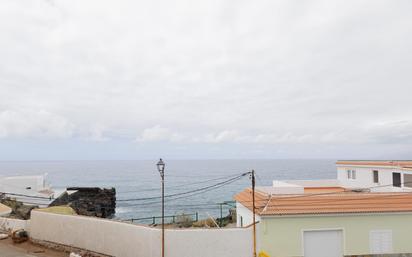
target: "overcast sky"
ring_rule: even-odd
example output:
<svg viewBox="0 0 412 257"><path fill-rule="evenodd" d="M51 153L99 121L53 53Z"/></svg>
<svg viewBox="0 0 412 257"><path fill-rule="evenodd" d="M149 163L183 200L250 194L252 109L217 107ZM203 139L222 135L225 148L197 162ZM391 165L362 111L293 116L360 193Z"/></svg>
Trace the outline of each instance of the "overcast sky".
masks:
<svg viewBox="0 0 412 257"><path fill-rule="evenodd" d="M204 158L265 158L412 159L412 0L309 1L175 0L169 1L41 0L2 0L0 4L0 160L107 159Z"/></svg>

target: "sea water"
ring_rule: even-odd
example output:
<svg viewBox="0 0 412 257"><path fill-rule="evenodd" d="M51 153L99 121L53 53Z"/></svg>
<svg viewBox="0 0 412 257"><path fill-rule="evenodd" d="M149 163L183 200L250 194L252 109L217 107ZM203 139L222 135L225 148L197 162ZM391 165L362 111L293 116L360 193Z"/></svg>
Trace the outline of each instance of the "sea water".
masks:
<svg viewBox="0 0 412 257"><path fill-rule="evenodd" d="M225 181L248 171L255 170L257 175L256 186L271 186L272 180L295 179L331 179L336 178L335 160L164 160L166 164L165 171L165 215L173 215L198 213L201 218L212 216L216 217L220 216L220 202L231 201L236 193L251 185L250 176L245 176L229 184L222 185ZM116 219L126 219L159 216L161 212L161 189L160 176L156 166L157 160L131 160L127 161L26 161L0 162L0 176L33 175L48 174L47 179L55 189L75 186L116 188L118 200L131 200L129 201L117 201ZM167 195L189 192L193 193L171 197ZM228 213L229 205L223 205L224 215ZM210 186L207 191L195 191ZM141 198L150 198L145 201Z"/></svg>

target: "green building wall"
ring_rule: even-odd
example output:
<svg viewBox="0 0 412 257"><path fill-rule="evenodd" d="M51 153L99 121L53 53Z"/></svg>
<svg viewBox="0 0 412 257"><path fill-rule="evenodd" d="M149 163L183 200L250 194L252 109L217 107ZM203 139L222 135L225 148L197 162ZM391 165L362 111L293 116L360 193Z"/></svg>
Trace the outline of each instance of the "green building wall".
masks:
<svg viewBox="0 0 412 257"><path fill-rule="evenodd" d="M304 230L335 229L342 229L344 239L344 255L365 255L369 254L369 230L392 229L393 253L412 253L412 213L398 214L381 214L328 216L292 216L270 217L263 217L259 227L259 249L265 251L271 257L290 257L303 256L302 238Z"/></svg>

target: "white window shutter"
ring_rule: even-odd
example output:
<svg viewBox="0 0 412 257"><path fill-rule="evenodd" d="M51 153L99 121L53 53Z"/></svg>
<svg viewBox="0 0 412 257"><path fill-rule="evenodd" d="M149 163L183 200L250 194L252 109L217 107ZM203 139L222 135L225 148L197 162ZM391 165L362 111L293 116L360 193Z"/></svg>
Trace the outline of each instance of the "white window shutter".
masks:
<svg viewBox="0 0 412 257"><path fill-rule="evenodd" d="M373 254L386 254L391 253L393 252L392 245L392 230L371 230L370 233L370 253Z"/></svg>

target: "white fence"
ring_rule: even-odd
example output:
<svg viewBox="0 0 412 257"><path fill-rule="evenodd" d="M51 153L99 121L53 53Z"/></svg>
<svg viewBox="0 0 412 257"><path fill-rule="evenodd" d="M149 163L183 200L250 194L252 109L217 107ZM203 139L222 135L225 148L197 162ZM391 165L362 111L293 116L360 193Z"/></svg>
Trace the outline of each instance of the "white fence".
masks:
<svg viewBox="0 0 412 257"><path fill-rule="evenodd" d="M15 219L0 217L0 231L7 232L11 232L16 230L23 229L27 231L29 231L30 220L23 220Z"/></svg>
<svg viewBox="0 0 412 257"><path fill-rule="evenodd" d="M79 216L60 215L36 211L32 211L30 229L30 236L34 239L90 250L99 253L119 257L161 257L161 230L153 228L131 224L89 217ZM167 229L165 235L166 240L165 249L166 257L252 257L252 233L251 229L234 228L232 229Z"/></svg>

